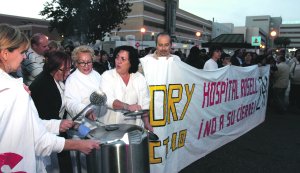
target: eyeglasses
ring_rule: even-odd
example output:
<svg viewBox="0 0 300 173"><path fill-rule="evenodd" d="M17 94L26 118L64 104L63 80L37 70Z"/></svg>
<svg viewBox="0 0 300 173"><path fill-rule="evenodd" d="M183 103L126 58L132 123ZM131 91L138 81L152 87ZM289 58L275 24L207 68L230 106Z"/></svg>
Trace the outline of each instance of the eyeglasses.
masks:
<svg viewBox="0 0 300 173"><path fill-rule="evenodd" d="M88 61L90 62L76 62L82 67L87 66L92 64L92 61Z"/></svg>

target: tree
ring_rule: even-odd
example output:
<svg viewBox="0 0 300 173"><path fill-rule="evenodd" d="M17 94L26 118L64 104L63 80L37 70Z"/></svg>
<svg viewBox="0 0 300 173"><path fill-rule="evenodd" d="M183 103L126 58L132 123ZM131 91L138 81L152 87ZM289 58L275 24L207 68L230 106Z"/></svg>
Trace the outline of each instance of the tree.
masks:
<svg viewBox="0 0 300 173"><path fill-rule="evenodd" d="M120 24L122 24L127 17L129 12L131 12L131 8L129 8L133 5L129 3L125 0L53 0L50 2L46 2L44 5L44 9L39 13L43 16L46 16L46 19L50 19L50 25L49 30L51 31L55 28L59 34L66 36L64 37L80 36L80 41L84 42L86 41L90 42L98 39L101 40L106 32L110 32L114 29L120 30Z"/></svg>
<svg viewBox="0 0 300 173"><path fill-rule="evenodd" d="M276 37L274 40L274 44L280 46L280 47L284 47L286 50L286 46L290 44L291 42L291 40L287 37Z"/></svg>

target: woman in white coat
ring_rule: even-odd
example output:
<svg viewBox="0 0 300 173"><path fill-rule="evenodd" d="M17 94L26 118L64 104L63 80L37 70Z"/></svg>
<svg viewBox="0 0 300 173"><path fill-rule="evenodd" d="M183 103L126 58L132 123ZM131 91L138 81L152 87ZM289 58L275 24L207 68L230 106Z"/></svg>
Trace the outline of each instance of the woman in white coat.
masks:
<svg viewBox="0 0 300 173"><path fill-rule="evenodd" d="M78 150L87 154L94 148L99 148L99 142L91 140L71 140L56 136L54 132L58 133L66 130L74 124L72 123L63 124L61 120L53 120L43 121L39 118L38 113L32 100L27 90L23 83L22 78L18 79L13 78L9 74L17 71L25 57L25 52L29 46L29 41L25 35L18 29L10 25L4 24L0 24L0 158L1 162L0 163L1 172L24 172L37 173L46 172L40 157L48 156L53 152L60 152L63 150Z"/></svg>
<svg viewBox="0 0 300 173"><path fill-rule="evenodd" d="M115 68L111 70L104 72L102 75L101 89L107 96L107 106L115 110L110 109L104 117L104 123L107 124L133 124L143 126L148 130L153 131L153 129L148 120L148 114L144 115L143 118L129 119L127 120L120 110L125 110L134 111L144 109L149 109L149 101L150 103L148 86L146 82L145 78L141 73L137 72L138 70L139 61L137 51L133 47L129 46L121 46L116 49L114 54L115 56Z"/></svg>
<svg viewBox="0 0 300 173"><path fill-rule="evenodd" d="M94 51L91 47L83 45L75 48L72 53L72 58L75 65L76 69L67 79L65 85L65 91L66 109L69 114L73 117L82 111L86 106L90 104L90 100L89 98L91 94L95 91L99 90L101 81L101 77L99 73L93 70L93 63ZM95 106L95 107L92 106L91 108L86 110L83 114L93 120L96 119L97 114L99 113L99 109Z"/></svg>

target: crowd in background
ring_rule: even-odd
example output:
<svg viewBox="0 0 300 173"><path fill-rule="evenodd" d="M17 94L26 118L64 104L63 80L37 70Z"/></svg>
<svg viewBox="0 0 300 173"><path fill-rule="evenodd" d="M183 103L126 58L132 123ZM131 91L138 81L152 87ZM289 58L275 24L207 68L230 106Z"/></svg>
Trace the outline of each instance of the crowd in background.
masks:
<svg viewBox="0 0 300 173"><path fill-rule="evenodd" d="M89 102L89 97L92 92L101 88L109 95L108 103L110 107L120 110L124 109L132 111L149 107L149 96L146 91L147 85L146 80L143 75L138 72L139 58L157 55L159 46L146 48L140 52L131 46L122 46L108 52L88 45L77 45L73 44L61 45L56 41L49 41L47 36L38 32L32 36L30 40L30 46L20 68L10 73L14 78L23 77L25 83L24 87L31 95L39 113L41 119L66 119L69 113L71 118L78 114ZM179 50L172 52L175 56L167 54L163 56L179 59L183 62L198 69L209 70L213 70L230 65L245 67L256 65L261 66L270 65L269 101L269 105L277 109L282 114L287 111L299 111L298 103L300 98L300 50L296 51L293 58L285 58L285 51L274 52L270 51L261 55L242 49L235 50L233 55L226 54L220 45L212 45L207 53L207 51L196 46L191 48L187 57ZM71 167L69 152L63 152L58 156L59 160L60 169L71 173ZM120 119L119 112L112 112L112 110L105 110L114 116L109 120L100 120L106 122L117 123L124 122L124 119ZM153 130L147 118L142 120L130 122L134 124L143 125L149 130ZM96 109L85 111L84 114L91 120L97 120ZM59 135L67 138L65 131ZM286 95L290 95L288 101ZM137 86L138 90L133 92ZM172 45L166 45L168 48ZM43 98L52 98L47 100ZM166 39L170 39L169 35ZM133 79L131 83L129 79Z"/></svg>
<svg viewBox="0 0 300 173"><path fill-rule="evenodd" d="M213 45L210 49L214 49L221 52L215 60L219 68L223 67L227 65L231 65L243 67L254 65L262 66L269 65L270 67L269 94L268 105L276 109L280 114L284 114L286 111L299 112L299 108L297 106L300 97L299 93L300 89L300 64L299 66L300 58L300 51L299 49L294 52L291 57L286 56L286 51L282 49L278 51L271 49L259 55L255 52L244 49L239 49L235 50L233 55L231 56L223 51L220 47L216 49ZM205 64L213 55L213 50L207 53L205 49L200 49L196 46L191 48L189 55L185 58L183 54L177 51L176 54L181 57L182 61L183 61L192 66L199 69L203 69Z"/></svg>
<svg viewBox="0 0 300 173"><path fill-rule="evenodd" d="M288 109L297 110L297 107L293 104L296 102L297 98L294 93L298 93L297 87L298 83L294 78L299 78L297 71L299 62L297 58L297 54L299 51L294 52L292 58L285 56L286 51L282 49L278 51L271 49L259 55L256 52L241 48L235 50L233 54L231 55L223 51L222 47L216 45L212 45L209 52L205 49L198 46L193 46L190 50L188 56L179 49L170 53L176 55L184 62L198 69L203 69L205 65L213 56L213 52L218 51L220 52L216 56L214 67L211 70L229 65L245 67L253 65L263 66L268 64L270 67L270 81L269 104L273 105L283 113ZM115 67L114 56L116 56L112 47L109 53L99 48L94 48L93 69L100 74ZM64 46L55 41L49 41L47 50L43 50L47 59L47 53L57 50L61 50L71 55L72 52L75 47L81 45L70 42ZM138 55L140 58L145 56L148 54L152 54L156 51L156 47L148 47L143 50L138 51ZM290 96L288 101L285 96L288 92ZM31 83L25 81L26 85ZM290 77L293 76L293 79Z"/></svg>

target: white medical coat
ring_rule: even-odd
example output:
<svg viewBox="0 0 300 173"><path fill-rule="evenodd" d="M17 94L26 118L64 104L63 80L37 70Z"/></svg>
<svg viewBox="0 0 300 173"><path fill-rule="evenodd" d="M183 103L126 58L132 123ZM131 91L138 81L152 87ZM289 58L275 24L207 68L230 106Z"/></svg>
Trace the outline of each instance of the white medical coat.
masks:
<svg viewBox="0 0 300 173"><path fill-rule="evenodd" d="M149 109L149 101L150 103L148 86L146 82L145 78L142 74L138 72L130 74L130 78L128 83L126 86L121 77L116 71L116 69L111 69L113 70L105 71L102 75L101 89L107 96L107 106L112 108L113 102L117 99L128 104L136 104L140 105L144 109ZM143 122L142 122L141 118L133 119L128 119L119 111L108 110L106 115L104 117L104 124L133 124L143 126Z"/></svg>
<svg viewBox="0 0 300 173"><path fill-rule="evenodd" d="M41 172L41 171L39 166L43 166L42 162L37 158L40 157L48 156L53 152L60 152L64 149L65 139L57 136L54 134L47 131L51 129L52 132L57 131L53 129L57 127L57 122L51 121L49 122L41 120L35 107L34 103L28 93L24 90L22 79L15 79L11 77L0 68L0 158L5 160L6 167L9 166L12 171L24 171L30 173ZM4 153L14 153L22 157L17 164L13 164L13 160L7 156L6 158Z"/></svg>
<svg viewBox="0 0 300 173"><path fill-rule="evenodd" d="M67 79L65 86L65 93L66 109L71 116L74 117L90 103L90 99L89 99L92 92L99 90L101 81L101 77L99 73L93 70L87 75L81 73L77 68Z"/></svg>

